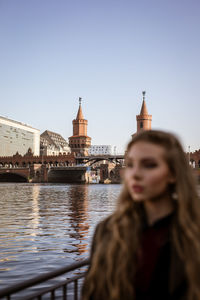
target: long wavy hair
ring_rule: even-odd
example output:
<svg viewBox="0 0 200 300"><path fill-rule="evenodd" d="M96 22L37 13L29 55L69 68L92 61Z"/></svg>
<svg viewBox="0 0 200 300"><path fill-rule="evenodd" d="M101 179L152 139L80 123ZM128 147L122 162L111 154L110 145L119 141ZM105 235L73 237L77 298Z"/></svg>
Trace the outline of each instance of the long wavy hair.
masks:
<svg viewBox="0 0 200 300"><path fill-rule="evenodd" d="M124 183L115 212L109 217L97 226L96 232L94 236L91 259L91 264L84 283L83 290L82 299L87 300L91 299L100 300L104 299L115 300L123 299L130 300L135 299L134 280L136 272L138 250L140 245L140 240L142 228L142 222L143 208L141 203L133 201ZM191 169L185 154L179 141L174 135L162 131L148 130L135 135L133 139L128 145L126 154L134 144L140 141L151 143L161 146L165 149L165 159L172 174L176 180L174 186L169 186L173 193L176 192L177 196L174 207L175 207L174 220L171 231L172 242L180 259L184 262L184 266L186 277L188 284L188 292L187 299L196 300L200 300L200 203Z"/></svg>

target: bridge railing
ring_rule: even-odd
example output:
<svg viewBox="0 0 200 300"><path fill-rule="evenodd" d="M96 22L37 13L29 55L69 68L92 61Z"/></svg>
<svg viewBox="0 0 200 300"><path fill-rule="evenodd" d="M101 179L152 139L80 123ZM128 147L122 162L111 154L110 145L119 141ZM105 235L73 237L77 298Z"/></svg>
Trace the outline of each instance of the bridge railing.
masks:
<svg viewBox="0 0 200 300"><path fill-rule="evenodd" d="M89 259L84 260L84 261L72 264L72 265L60 268L50 272L46 273L25 281L0 290L0 299L5 299L9 300L13 299L27 300L36 299L40 300L45 299L50 299L52 300L57 299L61 299L65 300L69 299L78 300L80 297L80 289L81 285L80 282L84 277L86 273L87 268L82 268L89 265ZM52 279L55 279L64 274L64 275L71 272L74 274L70 274L70 278L68 278L57 280L57 282L53 284L48 284L51 286L44 288L39 288L34 292L27 288L32 288L42 283L47 282ZM71 290L67 289L70 284Z"/></svg>

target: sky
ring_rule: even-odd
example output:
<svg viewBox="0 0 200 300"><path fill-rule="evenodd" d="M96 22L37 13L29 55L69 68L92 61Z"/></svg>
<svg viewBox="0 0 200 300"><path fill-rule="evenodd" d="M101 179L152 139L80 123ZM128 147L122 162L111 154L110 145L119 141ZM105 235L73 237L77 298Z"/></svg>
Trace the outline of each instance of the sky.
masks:
<svg viewBox="0 0 200 300"><path fill-rule="evenodd" d="M78 99L82 96L82 107L84 118L88 120L88 134L92 139L92 145L115 145L118 153L122 153L131 137L136 131L136 117L140 112L142 101L142 91L146 91L146 101L148 113L152 115L152 128L173 132L180 138L185 150L197 151L200 147L199 115L200 111L200 0L60 0L0 0L0 115L29 125L42 131L49 130L59 133L66 139L72 135L72 120L76 118L79 103Z"/></svg>

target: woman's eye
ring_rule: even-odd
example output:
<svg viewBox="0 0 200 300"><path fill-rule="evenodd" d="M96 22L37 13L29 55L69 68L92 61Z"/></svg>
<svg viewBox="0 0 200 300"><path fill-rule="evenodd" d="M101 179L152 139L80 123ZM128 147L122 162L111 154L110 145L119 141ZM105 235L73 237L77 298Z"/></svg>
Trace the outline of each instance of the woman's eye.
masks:
<svg viewBox="0 0 200 300"><path fill-rule="evenodd" d="M150 163L146 163L143 165L147 168L153 168L157 167L157 163L153 162L148 162Z"/></svg>

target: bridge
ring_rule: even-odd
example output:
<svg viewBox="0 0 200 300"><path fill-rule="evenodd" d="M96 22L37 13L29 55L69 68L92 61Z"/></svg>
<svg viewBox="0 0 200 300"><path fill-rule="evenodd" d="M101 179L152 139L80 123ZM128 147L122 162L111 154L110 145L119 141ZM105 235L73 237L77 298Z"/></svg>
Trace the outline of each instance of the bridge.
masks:
<svg viewBox="0 0 200 300"><path fill-rule="evenodd" d="M28 167L35 164L41 164L48 165L48 167L65 166L72 166L81 164L90 165L94 164L94 163L102 161L106 161L111 162L115 164L122 164L124 159L124 155L111 155L85 156L81 156L75 155L75 153L55 155L48 156L46 155L34 156L32 152L30 151L29 151L23 156L18 153L12 156L2 157L0 157L0 167L14 168L15 167Z"/></svg>
<svg viewBox="0 0 200 300"><path fill-rule="evenodd" d="M0 167L0 182L47 182L48 180L48 167L45 166L47 165L37 164L32 164L32 165L25 167Z"/></svg>
<svg viewBox="0 0 200 300"><path fill-rule="evenodd" d="M30 168L26 167L24 168L0 168L0 182L28 182L30 177Z"/></svg>
<svg viewBox="0 0 200 300"><path fill-rule="evenodd" d="M0 182L49 182L58 182L62 181L68 182L71 180L74 182L88 182L88 179L85 179L86 174L86 170L79 170L78 167L86 168L91 166L92 168L96 162L97 164L95 168L97 173L96 167L100 170L100 176L103 180L110 177L115 176L115 171L119 172L117 167L123 166L124 162L124 155L110 155L88 156L78 156L74 153L54 156L35 156L30 152L29 152L23 156L17 153L11 157L0 157ZM107 161L108 163L99 165L98 163L102 161Z"/></svg>
<svg viewBox="0 0 200 300"><path fill-rule="evenodd" d="M93 155L89 156L83 156L85 157L80 156L76 156L76 164L84 164L90 166L91 166L96 163L102 161L107 161L113 163L117 165L117 164L122 165L124 164L124 155L98 155L92 156Z"/></svg>
<svg viewBox="0 0 200 300"><path fill-rule="evenodd" d="M48 156L46 155L34 156L32 152L30 150L29 152L23 156L18 153L12 156L2 157L0 157L0 167L14 168L15 167L28 167L32 165L37 164L52 166L59 166L57 165L63 166L74 165L75 163L75 155L74 153L66 154L54 155Z"/></svg>

